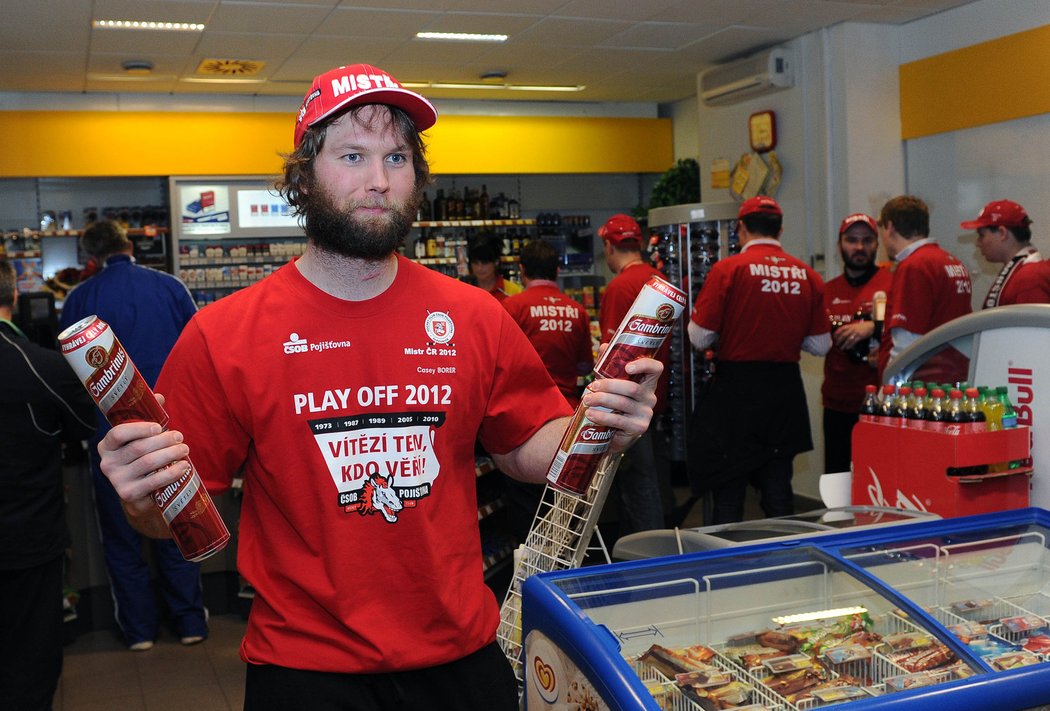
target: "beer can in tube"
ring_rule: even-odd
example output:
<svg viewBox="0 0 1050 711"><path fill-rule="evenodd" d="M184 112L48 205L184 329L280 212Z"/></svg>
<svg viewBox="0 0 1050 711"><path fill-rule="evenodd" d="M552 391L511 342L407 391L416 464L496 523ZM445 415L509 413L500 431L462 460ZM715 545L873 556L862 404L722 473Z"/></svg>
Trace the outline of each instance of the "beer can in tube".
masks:
<svg viewBox="0 0 1050 711"><path fill-rule="evenodd" d="M60 350L111 425L137 421L156 422L166 429L170 418L157 401L151 389L139 372L109 325L96 316L89 316L59 333ZM188 560L197 562L221 550L229 541L230 533L191 462L180 479L154 492L152 496L163 516L182 555Z"/></svg>
<svg viewBox="0 0 1050 711"><path fill-rule="evenodd" d="M628 362L641 358L654 356L660 349L687 305L687 297L684 292L654 275L644 285L595 367L595 378L635 379L624 370ZM585 416L587 408L580 404L564 435L548 471L547 480L553 488L578 495L586 494L595 473L615 434L614 428L597 425Z"/></svg>
<svg viewBox="0 0 1050 711"><path fill-rule="evenodd" d="M595 424L586 417L586 407L579 405L563 436L556 454L549 468L547 479L551 486L560 490L579 495L586 494L602 457L608 449L615 432L613 428Z"/></svg>
<svg viewBox="0 0 1050 711"><path fill-rule="evenodd" d="M677 320L687 306L687 297L685 292L654 275L645 284L620 324L594 369L595 376L605 378L634 379L625 372L626 364L639 358L655 356L672 331Z"/></svg>

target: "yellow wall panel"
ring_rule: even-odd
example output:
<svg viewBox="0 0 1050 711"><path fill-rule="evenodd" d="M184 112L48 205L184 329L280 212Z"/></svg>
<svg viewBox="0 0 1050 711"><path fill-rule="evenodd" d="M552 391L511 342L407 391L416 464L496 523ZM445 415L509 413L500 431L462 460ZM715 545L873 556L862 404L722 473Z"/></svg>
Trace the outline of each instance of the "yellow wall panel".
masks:
<svg viewBox="0 0 1050 711"><path fill-rule="evenodd" d="M291 150L292 124L290 115L278 113L100 112L33 111L29 112L0 112L0 177L63 177L185 175L246 175L273 174L281 169L280 153ZM673 164L672 128L670 119L445 116L426 134L432 168L436 174L466 174L663 172Z"/></svg>
<svg viewBox="0 0 1050 711"><path fill-rule="evenodd" d="M1050 26L1043 26L900 66L900 82L902 138L908 139L1042 114L1050 112Z"/></svg>

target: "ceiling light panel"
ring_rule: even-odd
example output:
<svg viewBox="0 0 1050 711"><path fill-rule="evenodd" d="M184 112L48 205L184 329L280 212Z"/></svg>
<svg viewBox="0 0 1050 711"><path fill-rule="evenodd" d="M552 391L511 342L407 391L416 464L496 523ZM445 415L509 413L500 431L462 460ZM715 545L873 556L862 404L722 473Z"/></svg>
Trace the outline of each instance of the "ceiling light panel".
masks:
<svg viewBox="0 0 1050 711"><path fill-rule="evenodd" d="M488 34L457 32L417 32L415 36L419 39L428 40L459 42L503 42L508 39L508 35L502 34Z"/></svg>
<svg viewBox="0 0 1050 711"><path fill-rule="evenodd" d="M140 20L112 19L92 20L92 27L103 29L163 31L178 31L201 32L206 26L202 23L198 23L167 21Z"/></svg>

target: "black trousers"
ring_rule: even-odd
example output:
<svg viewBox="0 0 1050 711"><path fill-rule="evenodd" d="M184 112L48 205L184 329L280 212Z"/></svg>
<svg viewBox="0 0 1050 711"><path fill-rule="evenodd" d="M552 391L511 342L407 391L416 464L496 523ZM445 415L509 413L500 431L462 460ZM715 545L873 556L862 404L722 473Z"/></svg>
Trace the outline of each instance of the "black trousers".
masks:
<svg viewBox="0 0 1050 711"><path fill-rule="evenodd" d="M298 711L302 709L313 711L434 711L446 709L460 711L518 711L518 684L509 663L498 645L493 643L459 660L434 667L412 671L372 674L348 674L306 671L267 665L247 665L245 711Z"/></svg>
<svg viewBox="0 0 1050 711"><path fill-rule="evenodd" d="M794 498L792 485L793 469L793 457L774 457L746 475L726 482L712 489L712 525L740 522L744 520L744 508L748 484L754 486L760 493L760 504L766 517L790 516L794 514Z"/></svg>
<svg viewBox="0 0 1050 711"><path fill-rule="evenodd" d="M50 711L62 668L63 640L63 609L62 604L63 558L59 556L44 564L20 570L0 570L0 707L22 711Z"/></svg>
<svg viewBox="0 0 1050 711"><path fill-rule="evenodd" d="M824 458L825 473L850 471L852 458L851 454L852 434L853 427L859 420L859 413L842 412L825 408L823 412Z"/></svg>

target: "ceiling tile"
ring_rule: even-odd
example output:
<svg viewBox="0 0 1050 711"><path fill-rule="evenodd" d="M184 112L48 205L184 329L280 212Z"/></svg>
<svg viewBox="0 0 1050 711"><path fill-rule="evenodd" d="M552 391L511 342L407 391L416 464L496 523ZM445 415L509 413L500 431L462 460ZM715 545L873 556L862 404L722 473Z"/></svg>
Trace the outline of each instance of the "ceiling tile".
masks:
<svg viewBox="0 0 1050 711"><path fill-rule="evenodd" d="M309 5L268 5L264 4L221 2L207 21L207 30L231 32L283 33L310 32L323 29L323 21L334 12L330 7Z"/></svg>

